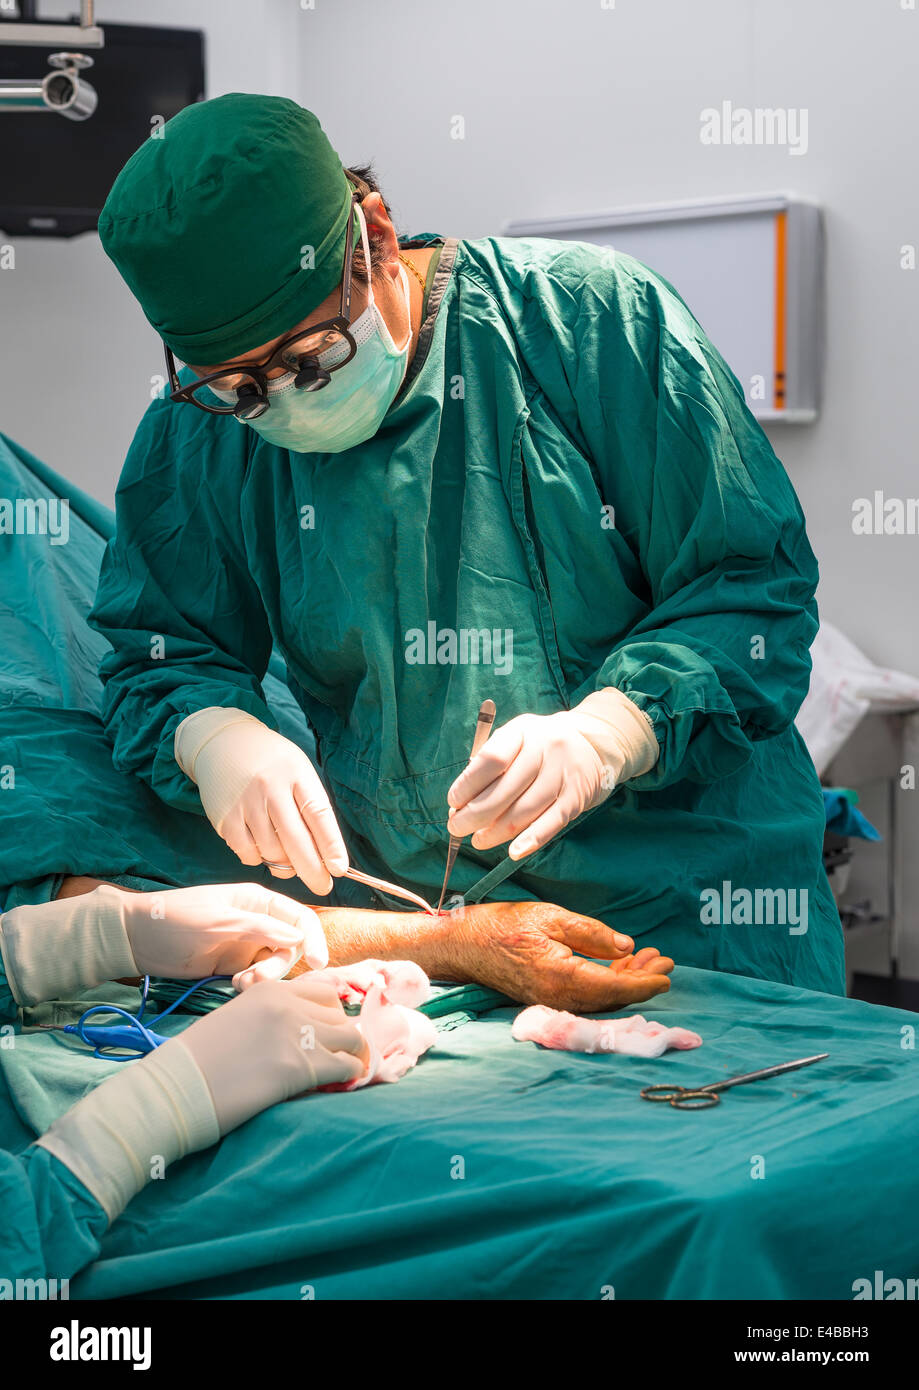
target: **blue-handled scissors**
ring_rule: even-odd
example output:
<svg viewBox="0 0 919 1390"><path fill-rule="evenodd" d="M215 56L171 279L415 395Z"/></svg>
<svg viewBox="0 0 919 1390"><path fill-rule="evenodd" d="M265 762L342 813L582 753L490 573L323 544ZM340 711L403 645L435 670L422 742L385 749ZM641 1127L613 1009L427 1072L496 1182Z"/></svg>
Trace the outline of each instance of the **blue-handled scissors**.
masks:
<svg viewBox="0 0 919 1390"><path fill-rule="evenodd" d="M657 1102L668 1102L672 1107L680 1109L698 1109L714 1107L720 1103L719 1092L737 1086L776 1076L814 1063L827 1058L830 1054L824 1053L801 1059L794 1060L750 1073L729 1078L694 1089L671 1084L655 1085L643 1088L640 1093L642 1099Z"/></svg>

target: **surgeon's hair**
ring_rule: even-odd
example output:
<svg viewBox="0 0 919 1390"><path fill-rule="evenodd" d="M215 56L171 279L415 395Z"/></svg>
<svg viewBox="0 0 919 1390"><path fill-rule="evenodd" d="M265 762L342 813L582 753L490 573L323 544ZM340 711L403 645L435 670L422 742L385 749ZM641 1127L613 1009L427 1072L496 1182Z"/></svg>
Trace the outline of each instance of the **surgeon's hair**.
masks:
<svg viewBox="0 0 919 1390"><path fill-rule="evenodd" d="M345 168L345 174L360 196L361 201L371 193L380 193L386 213L392 218L392 211L377 181L372 165L367 164ZM352 265L355 277L364 284L368 283L367 269L364 263L363 247L359 239L354 249ZM378 245L370 238L371 268L383 261L383 255Z"/></svg>

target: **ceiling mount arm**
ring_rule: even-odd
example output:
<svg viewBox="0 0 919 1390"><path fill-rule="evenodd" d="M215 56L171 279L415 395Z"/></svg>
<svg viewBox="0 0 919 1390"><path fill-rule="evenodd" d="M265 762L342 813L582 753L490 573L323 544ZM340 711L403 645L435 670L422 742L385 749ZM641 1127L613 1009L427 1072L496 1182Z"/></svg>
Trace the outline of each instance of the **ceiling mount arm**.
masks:
<svg viewBox="0 0 919 1390"><path fill-rule="evenodd" d="M51 54L48 60L52 70L42 78L21 78L0 80L0 112L54 112L70 120L83 121L92 115L97 105L97 92L81 75L82 70L91 66L94 60L78 49L104 47L104 32L94 22L94 0L81 0L81 16L79 25L37 20L37 4L23 2L22 11L32 22L0 21L0 45L46 46L60 42L69 46L68 50Z"/></svg>
<svg viewBox="0 0 919 1390"><path fill-rule="evenodd" d="M104 48L104 30L95 23L94 0L81 0L81 14L79 24L63 24L52 21L42 21L36 18L30 21L14 21L0 20L0 45L15 45L48 47L52 43L60 43L61 48ZM31 16L36 7L23 5Z"/></svg>

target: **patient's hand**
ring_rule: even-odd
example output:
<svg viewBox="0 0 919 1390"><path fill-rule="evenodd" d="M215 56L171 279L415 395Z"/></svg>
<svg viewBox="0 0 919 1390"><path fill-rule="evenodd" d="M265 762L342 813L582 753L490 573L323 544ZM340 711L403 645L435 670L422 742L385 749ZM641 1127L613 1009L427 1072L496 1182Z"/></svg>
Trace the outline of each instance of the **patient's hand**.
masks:
<svg viewBox="0 0 919 1390"><path fill-rule="evenodd" d="M502 991L514 1000L582 1013L622 1008L668 990L673 961L649 946L634 953L634 943L597 920L543 902L525 901L478 904L436 917L420 913L329 907L316 907L327 938L331 965L339 966L367 959L414 960L431 979L480 983ZM574 951L597 958L593 961L574 955Z"/></svg>
<svg viewBox="0 0 919 1390"><path fill-rule="evenodd" d="M669 978L675 962L649 946L633 954L634 943L595 919L542 902L499 902L465 906L441 920L446 929L441 937L437 977L480 983L502 991L517 1001L583 1013L620 1008L669 990ZM575 951L611 962L607 967L574 955Z"/></svg>

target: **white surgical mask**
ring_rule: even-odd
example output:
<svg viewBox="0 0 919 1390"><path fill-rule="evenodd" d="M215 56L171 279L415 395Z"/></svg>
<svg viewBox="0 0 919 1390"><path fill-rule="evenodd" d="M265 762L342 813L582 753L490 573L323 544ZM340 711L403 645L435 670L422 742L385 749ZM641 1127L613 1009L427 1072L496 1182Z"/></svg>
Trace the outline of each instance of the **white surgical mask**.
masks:
<svg viewBox="0 0 919 1390"><path fill-rule="evenodd" d="M402 348L397 348L375 303L372 286L368 285L368 306L349 327L358 349L348 365L332 372L328 383L317 392L294 387L294 371L268 383L269 410L254 420L242 421L270 443L298 452L343 452L371 438L377 431L405 377L412 335L409 284L405 269L400 265L400 276L409 322L409 334ZM320 365L329 369L348 349L344 342L317 357ZM364 216L358 204L364 259L370 276L370 255ZM214 391L227 405L236 403L236 392Z"/></svg>

